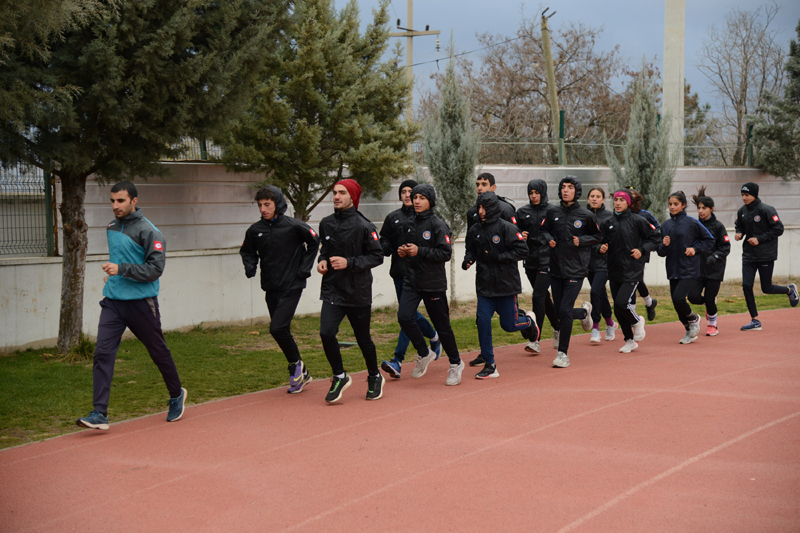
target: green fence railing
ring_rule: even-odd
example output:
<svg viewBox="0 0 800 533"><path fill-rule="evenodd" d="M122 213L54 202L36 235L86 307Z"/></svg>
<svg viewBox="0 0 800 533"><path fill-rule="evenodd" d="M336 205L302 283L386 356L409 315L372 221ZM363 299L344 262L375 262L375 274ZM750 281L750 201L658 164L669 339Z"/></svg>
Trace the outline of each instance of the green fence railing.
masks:
<svg viewBox="0 0 800 533"><path fill-rule="evenodd" d="M44 173L37 167L19 166L8 168L0 167L0 255L29 254L52 255L56 240L52 236L52 224L48 226L50 199Z"/></svg>

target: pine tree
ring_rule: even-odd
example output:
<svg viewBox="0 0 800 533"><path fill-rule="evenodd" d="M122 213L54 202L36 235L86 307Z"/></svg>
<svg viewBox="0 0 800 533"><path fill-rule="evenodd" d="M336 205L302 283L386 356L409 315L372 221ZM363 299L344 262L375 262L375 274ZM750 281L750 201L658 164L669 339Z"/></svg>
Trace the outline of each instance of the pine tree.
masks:
<svg viewBox="0 0 800 533"><path fill-rule="evenodd" d="M674 156L670 153L669 140L669 129L666 125L671 118L667 114L663 119L664 125L660 125L653 82L645 77L644 67L634 85L634 97L624 149L624 170L606 141L605 148L606 158L612 174L609 184L610 191L614 191L626 186L632 186L644 196L643 208L649 211L661 221L666 217L666 205L675 171Z"/></svg>
<svg viewBox="0 0 800 533"><path fill-rule="evenodd" d="M787 76L783 98L768 92L764 92L764 104L756 110L761 115L747 117L753 124L753 142L757 164L763 167L766 172L785 180L800 179L800 44L800 21L796 29L798 41L791 40L789 53L785 65Z"/></svg>
<svg viewBox="0 0 800 533"><path fill-rule="evenodd" d="M92 175L102 182L165 174L167 170L158 160L179 156L177 146L185 136L205 136L237 114L249 100L256 64L269 52L287 8L287 2L264 0L241 0L223 3L207 0L118 0L104 2L99 23L79 26L51 35L41 54L24 54L17 46L8 49L0 81L34 88L45 97L32 99L10 116L16 119L0 121L0 161L7 165L19 163L34 165L58 177L62 186L63 258L58 353L66 353L79 342L83 318L83 301L87 229L84 210L87 177ZM69 94L55 100L46 97L58 88L70 87Z"/></svg>
<svg viewBox="0 0 800 533"><path fill-rule="evenodd" d="M455 61L451 54L441 89L441 95L436 114L427 120L424 125L423 144L425 160L439 196L437 203L436 210L444 221L450 226L454 242L466 226L466 213L475 202L474 176L479 154L479 135L472 125L469 99L461 92L455 73ZM457 262L453 258L450 263L451 269L451 305L456 301L455 284L455 266ZM454 49L451 36L450 51Z"/></svg>
<svg viewBox="0 0 800 533"><path fill-rule="evenodd" d="M290 24L281 37L278 55L265 57L262 85L251 108L226 137L217 139L224 149L223 163L232 171L263 172L266 177L265 182L280 187L293 207L295 218L307 220L311 211L329 194L335 183L344 177L355 178L366 192L379 196L388 191L392 179L407 175L411 157L407 147L415 138L418 128L401 120L411 91L405 70L399 64L401 51L398 44L388 61L381 60L388 46L389 0L383 0L363 35L359 32L360 18L356 0L352 0L337 14L332 0L307 0L297 3Z"/></svg>

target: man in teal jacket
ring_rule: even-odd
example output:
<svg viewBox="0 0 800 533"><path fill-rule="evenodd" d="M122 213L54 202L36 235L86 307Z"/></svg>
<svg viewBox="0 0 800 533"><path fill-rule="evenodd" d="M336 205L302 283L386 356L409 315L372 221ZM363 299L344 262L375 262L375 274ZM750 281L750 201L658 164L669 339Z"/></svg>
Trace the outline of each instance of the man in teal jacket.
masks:
<svg viewBox="0 0 800 533"><path fill-rule="evenodd" d="M177 421L183 414L187 391L182 386L175 364L162 333L158 300L159 278L164 271L166 242L160 231L142 215L141 210L137 207L138 193L134 184L123 180L111 188L111 204L116 218L107 227L109 262L101 265L106 275L93 367L94 410L88 415L77 420L77 426L106 431L109 427L107 411L116 355L126 327L143 343L162 375L170 395L167 422Z"/></svg>

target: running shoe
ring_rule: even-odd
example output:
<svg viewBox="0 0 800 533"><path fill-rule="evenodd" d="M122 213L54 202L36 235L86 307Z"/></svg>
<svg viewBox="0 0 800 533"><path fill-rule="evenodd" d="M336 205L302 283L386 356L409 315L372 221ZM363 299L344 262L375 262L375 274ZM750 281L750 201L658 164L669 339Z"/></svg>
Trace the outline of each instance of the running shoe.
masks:
<svg viewBox="0 0 800 533"><path fill-rule="evenodd" d="M701 319L699 315L695 315L695 320L689 323L688 333L693 337L697 337L699 333L700 327L700 323Z"/></svg>
<svg viewBox="0 0 800 533"><path fill-rule="evenodd" d="M342 397L344 391L352 385L352 379L347 373L342 379L335 376L331 380L331 388L326 396L325 401L329 403L333 403L339 401Z"/></svg>
<svg viewBox="0 0 800 533"><path fill-rule="evenodd" d="M651 301L651 305L647 306L646 304L647 320L652 322L656 316L656 307L658 304L658 300L652 297Z"/></svg>
<svg viewBox="0 0 800 533"><path fill-rule="evenodd" d="M382 370L383 370L393 378L400 379L401 375L401 363L395 359L387 361L382 361L381 366Z"/></svg>
<svg viewBox="0 0 800 533"><path fill-rule="evenodd" d="M436 341L431 340L430 344L430 348L436 353L436 361L441 356L442 346L441 339L440 339Z"/></svg>
<svg viewBox="0 0 800 533"><path fill-rule="evenodd" d="M689 331L687 331L683 338L678 342L681 344L689 344L697 340L697 336L692 336Z"/></svg>
<svg viewBox="0 0 800 533"><path fill-rule="evenodd" d="M554 359L553 364L554 367L563 368L570 366L570 363L568 355L566 353L559 351L556 358Z"/></svg>
<svg viewBox="0 0 800 533"><path fill-rule="evenodd" d="M488 364L476 375L476 379L487 379L500 377L495 364L490 365Z"/></svg>
<svg viewBox="0 0 800 533"><path fill-rule="evenodd" d="M187 395L187 391L185 388L181 388L181 394L175 398L170 398L168 401L168 414L166 420L169 422L173 422L179 420L182 416L184 412L185 402Z"/></svg>
<svg viewBox="0 0 800 533"><path fill-rule="evenodd" d="M615 340L615 333L618 328L619 327L617 323L615 322L613 326L608 326L606 329L605 340L607 341L611 341Z"/></svg>
<svg viewBox="0 0 800 533"><path fill-rule="evenodd" d="M707 325L706 334L706 336L717 336L719 332L717 327L713 325Z"/></svg>
<svg viewBox="0 0 800 533"><path fill-rule="evenodd" d="M639 321L634 326L634 333L633 340L637 342L641 341L645 338L646 334L645 327L645 321L643 317L639 317Z"/></svg>
<svg viewBox="0 0 800 533"><path fill-rule="evenodd" d="M435 352L429 349L428 355L423 357L417 356L416 360L416 364L412 372L412 378L421 378L425 374L430 363L434 361L437 357Z"/></svg>
<svg viewBox="0 0 800 533"><path fill-rule="evenodd" d="M591 332L590 343L595 344L600 344L602 341L600 335L599 329L592 329Z"/></svg>
<svg viewBox="0 0 800 533"><path fill-rule="evenodd" d="M383 386L385 383L385 379L379 372L379 376L373 376L369 375L367 379L368 383L368 389L366 395L366 400L376 400L382 397L383 390Z"/></svg>
<svg viewBox="0 0 800 533"><path fill-rule="evenodd" d="M789 291L788 296L790 303L791 307L797 306L800 301L800 295L798 295L798 290L796 284L792 283L788 285Z"/></svg>
<svg viewBox="0 0 800 533"><path fill-rule="evenodd" d="M537 324L535 315L531 312L526 312L525 315L532 321L529 327L521 331L523 337L527 340L533 341L539 338L539 328Z"/></svg>
<svg viewBox="0 0 800 533"><path fill-rule="evenodd" d="M477 366L484 365L485 363L482 354L479 354L476 358L469 362L469 366Z"/></svg>
<svg viewBox="0 0 800 533"><path fill-rule="evenodd" d="M745 325L740 328L742 331L758 331L762 330L762 325L760 321L755 319L754 319L749 322L749 323Z"/></svg>
<svg viewBox="0 0 800 533"><path fill-rule="evenodd" d="M635 350L639 347L638 343L632 339L626 341L625 345L619 349L620 354L621 353L629 353Z"/></svg>
<svg viewBox="0 0 800 533"><path fill-rule="evenodd" d="M526 351L533 354L534 355L538 355L540 352L540 348L539 341L530 341L526 344L525 349Z"/></svg>
<svg viewBox="0 0 800 533"><path fill-rule="evenodd" d="M555 330L553 334L553 345L554 349L558 350L559 340L559 331L557 330Z"/></svg>
<svg viewBox="0 0 800 533"><path fill-rule="evenodd" d="M592 304L586 300L582 305L581 308L586 310L586 317L581 320L581 324L585 332L591 331L593 323L591 316L592 308Z"/></svg>
<svg viewBox="0 0 800 533"><path fill-rule="evenodd" d="M462 360L456 365L451 364L448 370L446 381L446 386L453 386L458 385L461 381L462 374L465 367L463 360Z"/></svg>
<svg viewBox="0 0 800 533"><path fill-rule="evenodd" d="M86 428L102 430L109 430L109 418L98 411L94 410L87 415L87 416L79 418L76 422L78 426Z"/></svg>
<svg viewBox="0 0 800 533"><path fill-rule="evenodd" d="M297 363L289 365L290 379L290 384L287 390L288 393L296 394L301 392L306 384L311 382L313 379L310 375L302 360Z"/></svg>

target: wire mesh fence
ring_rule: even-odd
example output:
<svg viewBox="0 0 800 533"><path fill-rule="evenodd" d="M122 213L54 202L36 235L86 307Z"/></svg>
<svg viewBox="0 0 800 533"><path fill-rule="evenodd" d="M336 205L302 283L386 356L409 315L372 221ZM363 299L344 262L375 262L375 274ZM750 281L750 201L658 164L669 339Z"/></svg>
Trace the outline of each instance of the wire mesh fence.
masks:
<svg viewBox="0 0 800 533"><path fill-rule="evenodd" d="M48 199L44 174L39 168L20 165L11 168L0 167L0 255L31 254L48 254L48 239L52 231L48 226Z"/></svg>

